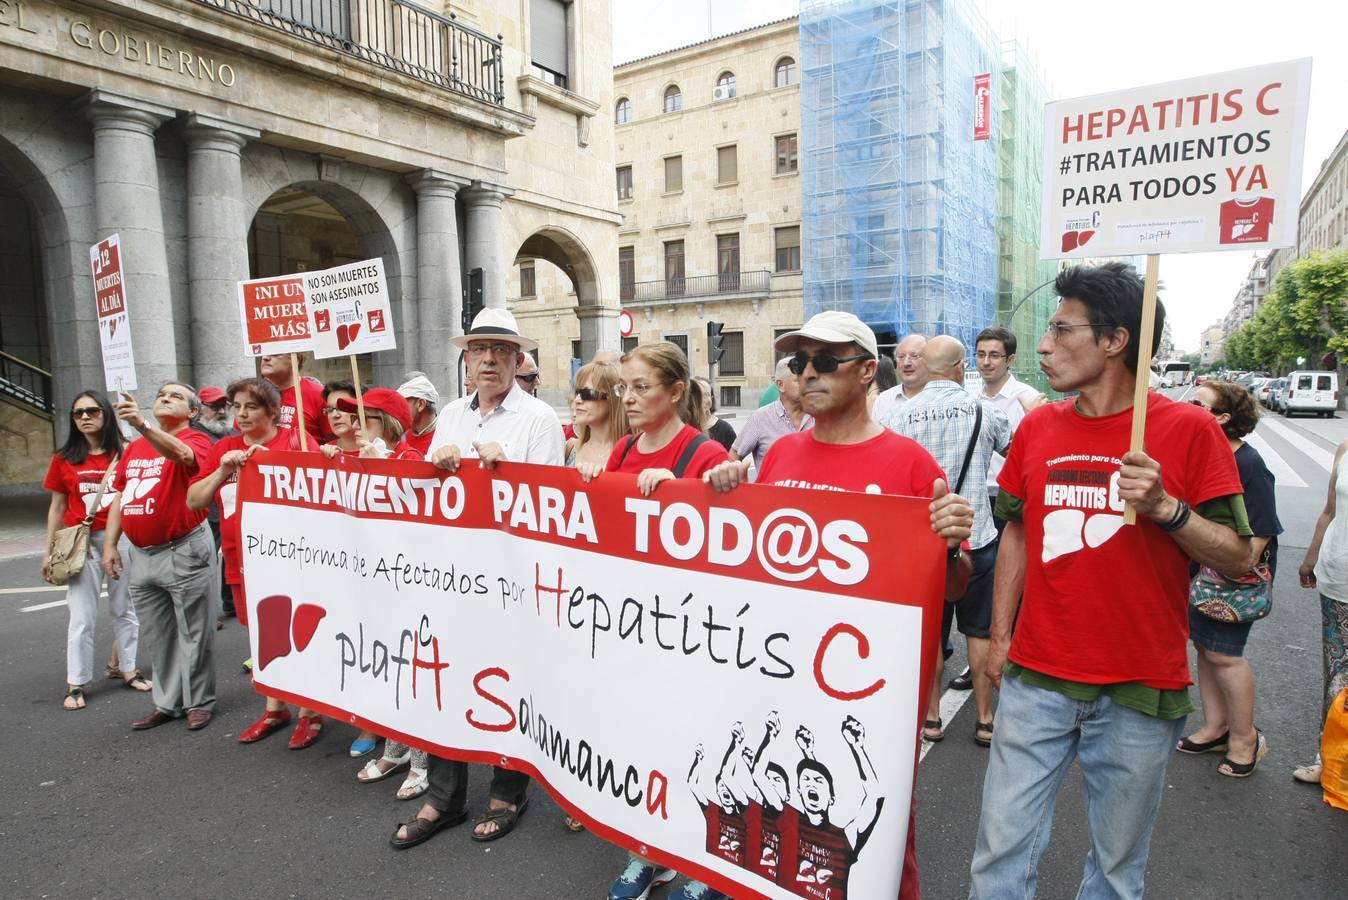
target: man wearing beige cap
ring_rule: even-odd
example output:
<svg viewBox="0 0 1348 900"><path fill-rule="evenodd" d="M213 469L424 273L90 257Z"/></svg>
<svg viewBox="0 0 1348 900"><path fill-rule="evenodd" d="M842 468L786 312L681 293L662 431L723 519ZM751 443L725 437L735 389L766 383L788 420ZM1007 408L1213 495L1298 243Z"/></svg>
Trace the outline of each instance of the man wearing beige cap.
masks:
<svg viewBox="0 0 1348 900"><path fill-rule="evenodd" d="M438 421L439 393L424 373L410 372L406 381L396 391L408 401L413 417L411 426L406 429L395 451L395 455L405 450L412 450L424 458L428 457L428 453Z"/></svg>
<svg viewBox="0 0 1348 900"><path fill-rule="evenodd" d="M890 494L933 498L930 508L932 531L945 540L948 550L946 597L960 597L966 588L971 568L967 555L959 548L972 532L973 509L965 499L948 491L945 476L934 458L915 441L892 432L871 419L866 398L877 367L877 343L873 331L851 313L827 310L812 317L801 329L778 337L774 349L791 354L787 363L799 386L802 408L816 421L813 428L780 437L767 452L758 475L758 484L841 491ZM900 900L920 897L915 844L915 805L910 810L907 842L902 864ZM728 491L748 480L749 459L719 464L702 477L718 491ZM839 865L847 865L848 852L839 853ZM862 850L856 843L850 849L852 858ZM787 883L785 888L804 894L803 889ZM871 850L882 857L887 850Z"/></svg>
<svg viewBox="0 0 1348 900"><path fill-rule="evenodd" d="M538 342L520 335L514 318L507 310L488 308L479 313L466 334L451 339L451 344L464 351L467 374L477 387L473 394L450 402L439 416L427 458L440 468L454 473L465 459L476 458L489 470L504 461L562 466L564 459L562 428L552 407L527 393L515 379L518 368ZM468 764L431 757L428 771L430 786L425 804L414 817L398 827L389 842L400 850L424 842L440 830L466 821ZM489 807L473 827L473 841L493 841L511 832L528 803L527 790L530 778L525 774L495 766L491 783Z"/></svg>

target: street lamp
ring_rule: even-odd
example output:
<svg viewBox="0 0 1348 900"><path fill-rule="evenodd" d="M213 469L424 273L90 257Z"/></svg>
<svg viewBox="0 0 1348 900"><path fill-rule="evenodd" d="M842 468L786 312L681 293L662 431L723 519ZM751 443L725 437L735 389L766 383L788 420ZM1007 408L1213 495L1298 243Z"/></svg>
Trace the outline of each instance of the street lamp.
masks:
<svg viewBox="0 0 1348 900"><path fill-rule="evenodd" d="M1055 283L1056 279L1056 276L1040 284L1032 289L1017 301L1000 324L1003 326L1009 326L1019 308L1032 296L1043 288Z"/></svg>

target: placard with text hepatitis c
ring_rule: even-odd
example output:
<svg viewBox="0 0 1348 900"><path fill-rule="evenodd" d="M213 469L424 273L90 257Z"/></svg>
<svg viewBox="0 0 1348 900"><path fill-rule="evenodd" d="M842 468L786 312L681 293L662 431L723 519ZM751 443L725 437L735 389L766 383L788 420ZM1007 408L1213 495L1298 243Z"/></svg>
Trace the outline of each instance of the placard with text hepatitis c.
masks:
<svg viewBox="0 0 1348 900"><path fill-rule="evenodd" d="M391 314L391 308L382 259L373 259L308 273L305 277L305 290L315 358L325 358L394 349L396 342Z"/></svg>
<svg viewBox="0 0 1348 900"><path fill-rule="evenodd" d="M528 771L596 833L740 897L887 898L897 895L913 783L920 711L940 619L945 570L943 544L930 532L928 500L750 486L719 495L698 482L666 481L650 498L638 495L633 476L608 472L586 485L572 469L505 463L492 472L470 463L453 476L428 464L274 452L253 457L240 482L245 579L257 689L402 739L440 755Z"/></svg>

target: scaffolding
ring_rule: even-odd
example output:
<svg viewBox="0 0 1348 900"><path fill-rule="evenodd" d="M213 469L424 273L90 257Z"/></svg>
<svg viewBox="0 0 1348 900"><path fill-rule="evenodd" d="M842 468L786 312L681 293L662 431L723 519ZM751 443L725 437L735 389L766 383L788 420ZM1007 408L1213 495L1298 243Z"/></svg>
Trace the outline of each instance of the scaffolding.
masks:
<svg viewBox="0 0 1348 900"><path fill-rule="evenodd" d="M991 140L973 140L974 77L989 73L997 85L999 47L990 29L967 0L803 0L801 7L803 189L805 202L803 262L805 315L833 308L856 312L886 344L911 332L954 335L971 349L977 332L995 321L998 281L999 169L997 116Z"/></svg>

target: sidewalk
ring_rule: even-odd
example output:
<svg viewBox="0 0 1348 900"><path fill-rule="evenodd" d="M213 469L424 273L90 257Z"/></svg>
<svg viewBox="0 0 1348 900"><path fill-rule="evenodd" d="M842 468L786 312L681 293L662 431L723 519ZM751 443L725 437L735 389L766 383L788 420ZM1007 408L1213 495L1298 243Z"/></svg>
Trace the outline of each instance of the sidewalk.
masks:
<svg viewBox="0 0 1348 900"><path fill-rule="evenodd" d="M0 560L41 554L44 549L46 530L46 515L51 496L45 491L31 492L0 497Z"/></svg>

